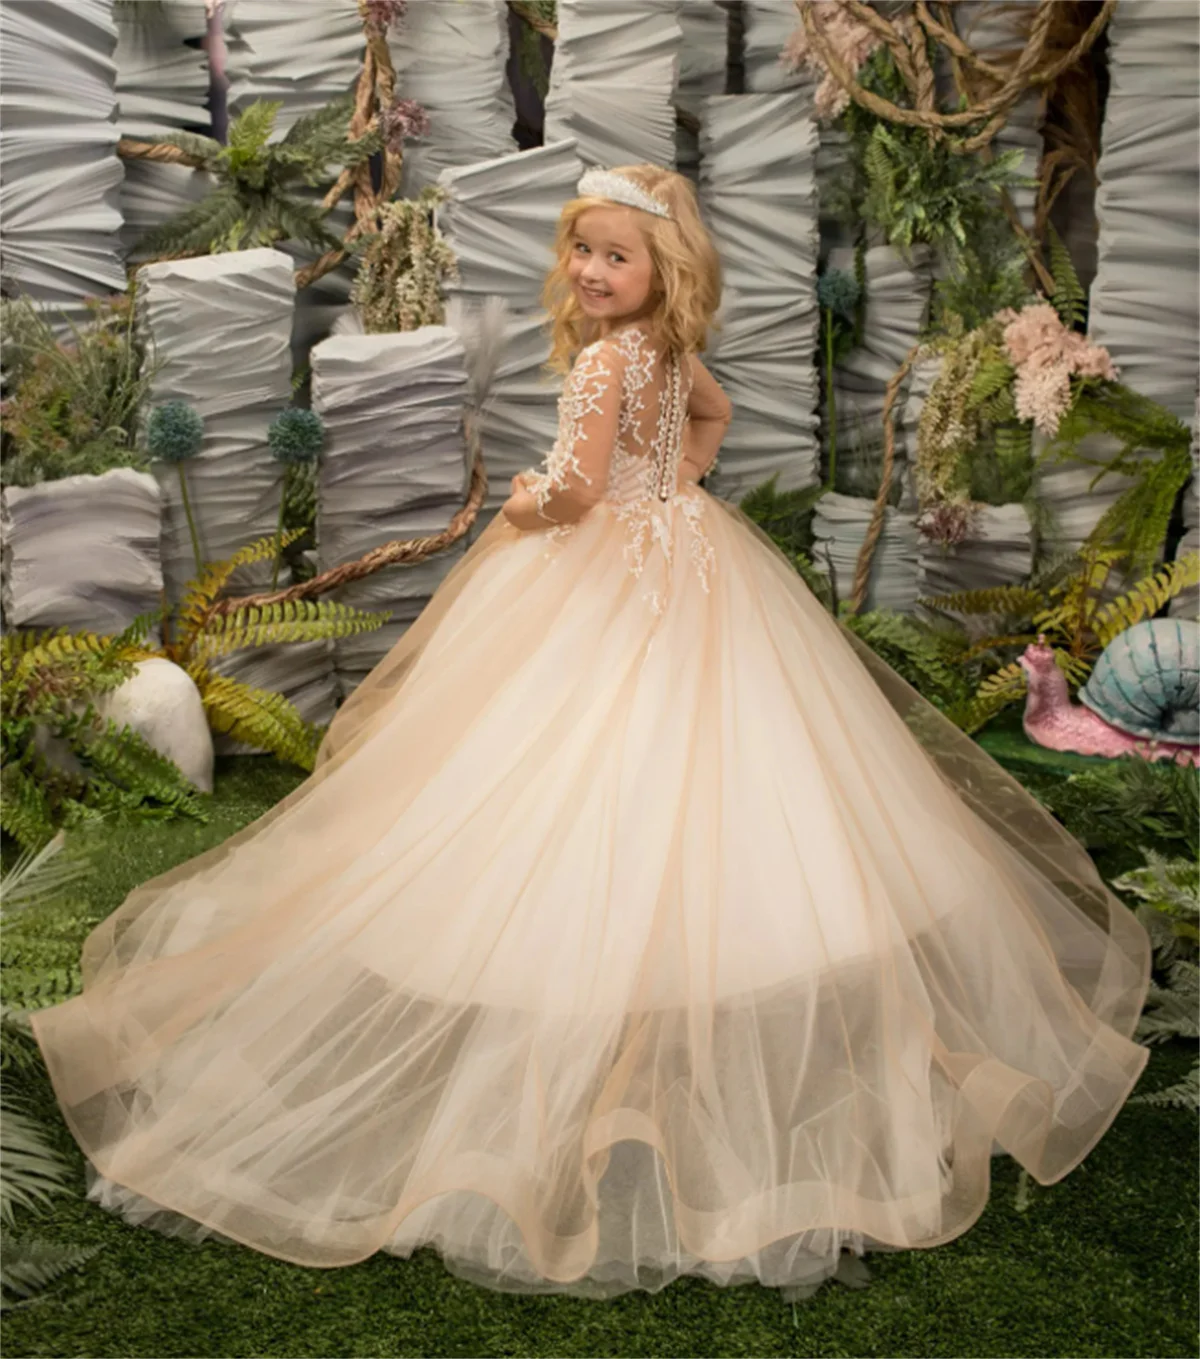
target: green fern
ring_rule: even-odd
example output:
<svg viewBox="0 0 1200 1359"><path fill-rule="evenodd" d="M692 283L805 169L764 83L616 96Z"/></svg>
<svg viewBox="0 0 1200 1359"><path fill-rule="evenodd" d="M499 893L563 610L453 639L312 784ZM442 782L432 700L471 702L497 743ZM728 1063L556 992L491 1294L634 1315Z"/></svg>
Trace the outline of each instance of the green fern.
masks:
<svg viewBox="0 0 1200 1359"><path fill-rule="evenodd" d="M148 797L158 802L167 814L179 813L202 819L205 814L197 799L197 789L186 780L175 763L155 749L140 733L121 727L110 717L91 735L79 741L77 747L79 755L91 768L104 774L109 784L115 785L138 800Z"/></svg>
<svg viewBox="0 0 1200 1359"><path fill-rule="evenodd" d="M68 1245L50 1242L36 1238L21 1238L15 1241L6 1241L0 1268L0 1286L9 1298L28 1299L65 1274L83 1265L100 1253L101 1247ZM11 1305L5 1298L0 1307Z"/></svg>
<svg viewBox="0 0 1200 1359"><path fill-rule="evenodd" d="M215 731L274 754L311 772L323 732L320 727L304 720L290 702L280 694L250 686L227 676L205 671L202 667L188 668L195 679L199 670L203 682L202 697L210 725Z"/></svg>
<svg viewBox="0 0 1200 1359"><path fill-rule="evenodd" d="M249 606L211 620L206 630L197 637L192 653L195 659L209 660L234 650L286 642L304 642L342 637L377 629L381 625L378 615L361 611L344 604L325 601L298 600L281 602L263 606Z"/></svg>
<svg viewBox="0 0 1200 1359"><path fill-rule="evenodd" d="M5 1101L0 1128L0 1222L11 1226L18 1209L32 1210L51 1202L53 1196L66 1191L72 1168L48 1143L39 1125L8 1096Z"/></svg>
<svg viewBox="0 0 1200 1359"><path fill-rule="evenodd" d="M819 484L809 487L780 492L777 488L779 474L775 473L772 477L752 489L740 499L738 508L772 539L784 553L794 558L797 553L809 554L813 545L811 522L815 505L826 492L826 487Z"/></svg>
<svg viewBox="0 0 1200 1359"><path fill-rule="evenodd" d="M876 610L857 614L846 614L842 622L926 698L940 709L945 710L961 704L967 697L969 689L961 667L956 664L961 648L960 644L915 618L884 610Z"/></svg>
<svg viewBox="0 0 1200 1359"><path fill-rule="evenodd" d="M216 180L212 194L141 238L136 249L139 255L200 253L268 246L289 238L322 250L341 244L325 223L323 211L294 196L296 185L316 186L328 177L329 166L355 167L380 150L383 142L377 130L353 140L348 133L355 98L350 94L298 120L281 141L270 140L281 103L257 100L232 122L226 146L187 134L174 134L151 143L179 147Z"/></svg>
<svg viewBox="0 0 1200 1359"><path fill-rule="evenodd" d="M1086 322L1087 296L1080 282L1068 250L1054 226L1048 222L1048 247L1050 272L1054 280L1054 289L1050 300L1067 330L1083 330Z"/></svg>
<svg viewBox="0 0 1200 1359"><path fill-rule="evenodd" d="M973 697L949 710L948 715L960 728L969 734L974 734L1006 708L1024 697L1027 687L1026 675L1018 662L1011 662L983 680Z"/></svg>
<svg viewBox="0 0 1200 1359"><path fill-rule="evenodd" d="M1137 916L1149 932L1161 980L1150 985L1145 1009L1134 1036L1150 1045L1173 1039L1200 1040L1200 966L1196 963L1200 947L1200 864L1193 859L1172 859L1148 850L1145 865L1114 880L1114 886L1139 900ZM1200 1058L1183 1080L1165 1090L1136 1097L1135 1102L1164 1106L1200 1108Z"/></svg>
<svg viewBox="0 0 1200 1359"><path fill-rule="evenodd" d="M303 535L304 529L299 528L262 538L244 546L227 559L206 564L204 570L187 584L179 607L176 649L186 652L202 631L210 625L212 607L236 570L255 563L274 560L278 552Z"/></svg>
<svg viewBox="0 0 1200 1359"><path fill-rule="evenodd" d="M53 838L57 825L50 801L43 790L24 768L14 762L9 762L0 767L0 827L25 850L40 849Z"/></svg>
<svg viewBox="0 0 1200 1359"><path fill-rule="evenodd" d="M994 357L984 358L975 372L969 388L969 405L978 406L1002 391L1007 391L1011 386L1015 373L1013 365L998 352Z"/></svg>
<svg viewBox="0 0 1200 1359"><path fill-rule="evenodd" d="M990 615L1004 618L1027 615L1043 600L1041 592L1029 585L1009 585L922 598L918 601L924 606L943 612L970 615Z"/></svg>
<svg viewBox="0 0 1200 1359"><path fill-rule="evenodd" d="M1200 554L1189 553L1165 565L1155 574L1149 575L1120 597L1098 608L1090 621L1100 647L1105 646L1125 629L1160 612L1171 599L1200 582Z"/></svg>

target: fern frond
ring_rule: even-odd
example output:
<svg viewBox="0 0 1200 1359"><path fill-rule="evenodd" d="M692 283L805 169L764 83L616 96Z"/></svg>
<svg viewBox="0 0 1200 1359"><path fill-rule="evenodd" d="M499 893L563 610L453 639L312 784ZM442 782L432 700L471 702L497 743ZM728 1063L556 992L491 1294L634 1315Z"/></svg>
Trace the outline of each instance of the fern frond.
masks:
<svg viewBox="0 0 1200 1359"><path fill-rule="evenodd" d="M66 1273L85 1264L100 1252L101 1246L87 1246L65 1245L32 1237L7 1242L0 1264L0 1285L6 1293L20 1299L30 1298Z"/></svg>
<svg viewBox="0 0 1200 1359"><path fill-rule="evenodd" d="M109 717L101 729L78 748L78 753L90 767L103 773L109 781L127 791L136 792L139 802L147 796L179 813L206 822L208 817L198 800L199 790L186 779L175 763L155 749L141 734L128 726L122 727Z"/></svg>
<svg viewBox="0 0 1200 1359"><path fill-rule="evenodd" d="M993 651L1014 646L1027 646L1037 641L1036 633L1021 633L1019 634L1000 634L987 636L970 646L962 653L961 660L966 663Z"/></svg>
<svg viewBox="0 0 1200 1359"><path fill-rule="evenodd" d="M179 130L162 137L141 139L136 139L148 145L159 145L175 147L199 163L196 168L212 170L217 164L224 148L220 142L205 136Z"/></svg>
<svg viewBox="0 0 1200 1359"><path fill-rule="evenodd" d="M1027 683L1024 671L1018 662L1012 662L985 679L980 685L974 697L965 704L951 709L947 715L963 730L970 734L978 730L1010 704L1022 698L1026 691Z"/></svg>
<svg viewBox="0 0 1200 1359"><path fill-rule="evenodd" d="M1031 422L1020 421L1000 424L995 430L994 437L997 456L1006 461L1023 462L1032 458L1032 443L1033 427Z"/></svg>
<svg viewBox="0 0 1200 1359"><path fill-rule="evenodd" d="M219 562L207 564L200 574L187 583L179 610L177 640L173 649L185 654L193 638L209 621L211 607L236 570L243 566L274 559L275 554L306 533L306 528L297 528L254 541L238 550L232 557Z"/></svg>
<svg viewBox="0 0 1200 1359"><path fill-rule="evenodd" d="M147 256L206 252L213 242L228 235L243 216L244 206L232 188L222 186L205 198L142 236L136 243L135 253L140 256Z"/></svg>
<svg viewBox="0 0 1200 1359"><path fill-rule="evenodd" d="M253 154L261 151L267 144L273 131L278 114L283 105L281 101L256 100L230 123L227 142L228 149L245 154Z"/></svg>
<svg viewBox="0 0 1200 1359"><path fill-rule="evenodd" d="M305 721L287 699L274 692L254 687L215 672L189 668L189 673L203 675L202 700L212 728L237 740L267 751L311 771L322 733L319 727Z"/></svg>
<svg viewBox="0 0 1200 1359"><path fill-rule="evenodd" d="M56 828L50 804L41 787L21 766L13 762L7 762L0 771L0 827L14 838L25 852L37 852L54 837Z"/></svg>
<svg viewBox="0 0 1200 1359"><path fill-rule="evenodd" d="M1200 1108L1200 1061L1199 1059L1186 1076L1180 1081L1165 1089L1151 1093L1132 1096L1127 1103L1164 1107L1186 1108L1190 1110Z"/></svg>
<svg viewBox="0 0 1200 1359"><path fill-rule="evenodd" d="M943 612L971 615L993 615L999 617L1019 617L1027 615L1043 601L1041 592L1026 585L1010 585L923 598L919 600L922 605Z"/></svg>
<svg viewBox="0 0 1200 1359"><path fill-rule="evenodd" d="M970 407L979 406L997 394L1010 388L1015 374L1012 364L1002 357L983 361L975 373L970 385L967 403Z"/></svg>
<svg viewBox="0 0 1200 1359"><path fill-rule="evenodd" d="M287 642L304 642L353 635L378 629L386 621L387 615L361 611L344 604L326 601L292 600L264 606L248 606L228 615L213 618L205 630L197 639L194 651L195 658L206 660L241 649Z"/></svg>
<svg viewBox="0 0 1200 1359"><path fill-rule="evenodd" d="M1064 242L1054 226L1048 223L1049 252L1049 267L1055 285L1051 300L1064 326L1069 330L1082 329L1086 314L1086 295Z"/></svg>
<svg viewBox="0 0 1200 1359"><path fill-rule="evenodd" d="M18 1208L31 1209L50 1202L53 1194L65 1192L72 1168L49 1143L42 1128L26 1113L14 1107L10 1102L5 1105L0 1123L0 1222L10 1225Z"/></svg>
<svg viewBox="0 0 1200 1359"><path fill-rule="evenodd" d="M1189 553L1167 564L1156 574L1146 577L1121 596L1097 609L1091 623L1100 646L1104 647L1118 634L1142 620L1155 616L1171 599L1200 582L1200 554Z"/></svg>

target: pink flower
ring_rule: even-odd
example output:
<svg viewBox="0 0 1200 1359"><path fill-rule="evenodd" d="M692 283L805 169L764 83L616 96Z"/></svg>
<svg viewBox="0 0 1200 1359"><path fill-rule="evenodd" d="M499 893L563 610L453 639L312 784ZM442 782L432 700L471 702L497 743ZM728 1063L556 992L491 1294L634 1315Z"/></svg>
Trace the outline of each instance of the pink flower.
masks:
<svg viewBox="0 0 1200 1359"><path fill-rule="evenodd" d="M430 125L429 114L416 100L398 97L380 117L380 130L384 137L387 149L396 154L401 153L405 139L423 136L428 133Z"/></svg>
<svg viewBox="0 0 1200 1359"><path fill-rule="evenodd" d="M826 41L852 74L856 73L882 41L873 31L849 15L839 5L826 1L812 11ZM802 25L789 36L780 60L794 70L804 66L821 78L814 95L815 110L820 120L830 121L841 113L850 102L848 94L827 68L821 58L810 46L807 33Z"/></svg>
<svg viewBox="0 0 1200 1359"><path fill-rule="evenodd" d="M1025 307L1019 314L1008 307L998 314L998 319L1005 323L1004 335L1005 345L1012 362L1019 367L1036 353L1040 353L1043 362L1063 352L1068 341L1068 334L1053 306L1047 303L1038 303Z"/></svg>
<svg viewBox="0 0 1200 1359"><path fill-rule="evenodd" d="M1033 421L1036 427L1050 437L1057 433L1059 422L1071 405L1070 366L1061 358L1056 361L1028 364L1019 368L1014 386L1014 395L1017 414L1020 419Z"/></svg>
<svg viewBox="0 0 1200 1359"><path fill-rule="evenodd" d="M1075 343L1072 352L1072 372L1081 376L1101 378L1116 382L1119 372L1106 348L1086 341L1083 336L1074 336Z"/></svg>

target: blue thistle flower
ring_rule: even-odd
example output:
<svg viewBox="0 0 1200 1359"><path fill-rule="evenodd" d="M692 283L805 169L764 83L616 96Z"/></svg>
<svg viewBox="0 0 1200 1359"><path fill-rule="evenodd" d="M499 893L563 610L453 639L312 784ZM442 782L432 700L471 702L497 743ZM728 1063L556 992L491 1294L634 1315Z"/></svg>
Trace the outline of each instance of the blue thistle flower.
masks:
<svg viewBox="0 0 1200 1359"><path fill-rule="evenodd" d="M821 307L834 313L849 321L854 320L854 313L860 297L860 287L857 280L853 274L844 270L830 269L818 279L818 299Z"/></svg>
<svg viewBox="0 0 1200 1359"><path fill-rule="evenodd" d="M309 409L289 408L281 412L272 422L268 431L268 443L273 456L283 464L297 464L315 461L319 457L323 447L325 435L325 427L319 416Z"/></svg>
<svg viewBox="0 0 1200 1359"><path fill-rule="evenodd" d="M153 408L147 426L147 447L152 457L176 463L186 461L199 453L202 445L204 425L202 416L187 401L173 400Z"/></svg>

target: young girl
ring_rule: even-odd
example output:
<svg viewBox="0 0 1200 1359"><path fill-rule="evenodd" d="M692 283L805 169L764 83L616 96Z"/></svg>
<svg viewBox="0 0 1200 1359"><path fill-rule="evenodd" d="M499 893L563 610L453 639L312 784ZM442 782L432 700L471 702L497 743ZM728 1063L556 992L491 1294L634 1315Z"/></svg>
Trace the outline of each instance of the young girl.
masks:
<svg viewBox="0 0 1200 1359"><path fill-rule="evenodd" d="M328 1268L432 1243L453 1271L496 1288L605 1295L697 1274L724 1285L754 1279L801 1296L837 1270L844 1252L936 1246L967 1230L988 1200L990 1155L1001 1149L1047 1185L1071 1171L1099 1140L1142 1072L1148 1053L1130 1038L1148 985L1149 941L1134 916L1108 893L1079 846L1014 782L826 614L781 553L737 510L698 487L729 421L730 404L696 356L719 298L718 265L686 180L653 166L587 173L563 214L547 296L558 363L577 353L562 399L559 437L543 468L514 479L512 496L403 638L337 714L310 780L228 842L142 886L86 941L82 995L31 1017L67 1120L93 1166L91 1196L130 1219L194 1237L215 1234L299 1264Z"/></svg>

